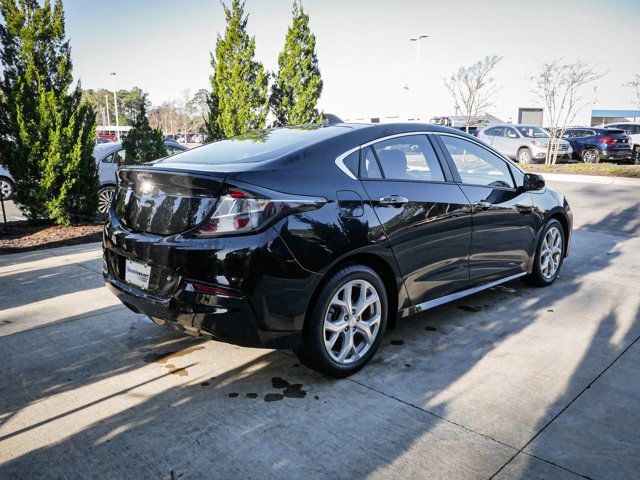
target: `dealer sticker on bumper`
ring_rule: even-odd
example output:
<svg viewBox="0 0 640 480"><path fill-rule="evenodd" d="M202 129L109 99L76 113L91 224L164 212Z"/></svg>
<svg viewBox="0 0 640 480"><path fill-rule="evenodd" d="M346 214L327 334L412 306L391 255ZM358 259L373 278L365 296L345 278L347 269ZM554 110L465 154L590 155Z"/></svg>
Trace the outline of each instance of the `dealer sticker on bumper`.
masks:
<svg viewBox="0 0 640 480"><path fill-rule="evenodd" d="M151 270L151 267L147 265L127 259L125 266L125 281L129 284L144 289L148 289Z"/></svg>

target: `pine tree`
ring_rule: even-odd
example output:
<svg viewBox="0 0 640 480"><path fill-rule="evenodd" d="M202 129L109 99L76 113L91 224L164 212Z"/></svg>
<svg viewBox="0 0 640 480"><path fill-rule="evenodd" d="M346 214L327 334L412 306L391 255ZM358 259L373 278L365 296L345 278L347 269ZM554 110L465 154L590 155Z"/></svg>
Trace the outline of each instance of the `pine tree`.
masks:
<svg viewBox="0 0 640 480"><path fill-rule="evenodd" d="M305 13L301 4L294 0L292 13L293 17L293 24L288 28L284 48L278 58L279 69L272 87L270 102L276 119L275 123L280 126L316 123L321 119L316 107L323 86L315 50L316 44L315 36L309 28L309 16Z"/></svg>
<svg viewBox="0 0 640 480"><path fill-rule="evenodd" d="M268 75L261 64L254 60L255 48L255 38L249 36L246 30L248 17L244 12L244 0L232 0L231 7L223 4L227 25L224 36L218 35L215 52L211 58L213 73L210 78L212 90L209 100L209 117L207 123L208 141L242 134L255 129L264 127L268 108Z"/></svg>
<svg viewBox="0 0 640 480"><path fill-rule="evenodd" d="M98 187L97 170L92 154L95 135L95 113L83 100L80 82L72 89L72 66L69 43L66 39L62 0L56 0L54 6L47 0L41 6L37 0L0 0L0 11L5 23L0 25L0 60L4 69L0 88L0 155L16 182L16 201L30 220L49 219L61 224L66 224L95 214Z"/></svg>
<svg viewBox="0 0 640 480"><path fill-rule="evenodd" d="M125 150L125 162L128 164L134 164L143 163L167 156L167 151L162 132L160 129L154 129L150 126L145 107L146 99L145 94L145 100L139 104L139 111L136 116L136 120L122 143Z"/></svg>

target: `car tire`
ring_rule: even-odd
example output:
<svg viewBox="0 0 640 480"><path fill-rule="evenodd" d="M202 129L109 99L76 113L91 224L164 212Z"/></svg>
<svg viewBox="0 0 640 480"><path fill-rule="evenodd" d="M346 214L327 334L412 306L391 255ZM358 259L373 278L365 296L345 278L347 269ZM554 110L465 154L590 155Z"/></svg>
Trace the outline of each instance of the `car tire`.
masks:
<svg viewBox="0 0 640 480"><path fill-rule="evenodd" d="M551 219L546 223L538 242L532 272L523 278L524 281L532 285L540 287L548 286L555 282L562 266L566 247L566 241L563 228L558 219Z"/></svg>
<svg viewBox="0 0 640 480"><path fill-rule="evenodd" d="M15 193L15 186L14 182L10 179L6 177L0 177L0 194L2 194L4 200L11 200Z"/></svg>
<svg viewBox="0 0 640 480"><path fill-rule="evenodd" d="M100 215L104 215L108 214L112 198L115 192L115 187L111 185L100 188L98 195L98 212Z"/></svg>
<svg viewBox="0 0 640 480"><path fill-rule="evenodd" d="M528 164L532 163L532 159L531 150L528 148L524 147L519 149L517 155L518 162L524 164Z"/></svg>
<svg viewBox="0 0 640 480"><path fill-rule="evenodd" d="M587 149L585 149L581 154L581 158L584 163L599 163L600 159L600 155L597 149L591 148Z"/></svg>
<svg viewBox="0 0 640 480"><path fill-rule="evenodd" d="M345 377L354 373L368 363L379 347L386 328L388 301L385 287L379 275L369 267L362 265L349 265L332 274L321 288L313 301L304 323L301 346L294 350L301 363L317 371L335 377ZM368 302L373 302L360 311L356 310L359 303L362 307ZM347 299L348 291L352 295Z"/></svg>

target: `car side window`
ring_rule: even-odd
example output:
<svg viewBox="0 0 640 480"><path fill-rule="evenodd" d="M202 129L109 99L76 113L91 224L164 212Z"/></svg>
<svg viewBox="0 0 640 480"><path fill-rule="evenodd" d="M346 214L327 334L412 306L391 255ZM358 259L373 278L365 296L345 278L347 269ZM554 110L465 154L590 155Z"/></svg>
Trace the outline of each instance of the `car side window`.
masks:
<svg viewBox="0 0 640 480"><path fill-rule="evenodd" d="M122 164L124 164L126 159L126 149L122 149L117 151L114 153L114 159L113 163Z"/></svg>
<svg viewBox="0 0 640 480"><path fill-rule="evenodd" d="M496 136L501 137L506 136L505 130L506 131L505 127L496 127L495 126L493 135Z"/></svg>
<svg viewBox="0 0 640 480"><path fill-rule="evenodd" d="M497 187L514 188L514 182L508 166L504 160L477 144L464 139L446 135L441 136L442 141L450 155L463 183L473 185Z"/></svg>
<svg viewBox="0 0 640 480"><path fill-rule="evenodd" d="M371 147L366 147L361 150L362 165L361 168L361 177L365 179L381 179L382 175L381 171L374 153Z"/></svg>
<svg viewBox="0 0 640 480"><path fill-rule="evenodd" d="M115 152L113 153L111 153L105 157L101 160L101 163L113 163L114 161Z"/></svg>
<svg viewBox="0 0 640 480"><path fill-rule="evenodd" d="M518 138L518 134L517 134L516 130L510 127L506 127L505 130L505 136L512 138Z"/></svg>
<svg viewBox="0 0 640 480"><path fill-rule="evenodd" d="M356 177L358 177L359 173L360 150L357 150L346 156L342 161L343 165Z"/></svg>
<svg viewBox="0 0 640 480"><path fill-rule="evenodd" d="M634 135L640 134L640 126L638 125L627 125L627 134Z"/></svg>
<svg viewBox="0 0 640 480"><path fill-rule="evenodd" d="M378 142L372 146L381 166L384 178L392 180L444 181L444 175L434 149L426 135L409 135Z"/></svg>
<svg viewBox="0 0 640 480"><path fill-rule="evenodd" d="M484 129L484 134L490 136L495 136L496 128L494 127L490 128L489 128L485 130Z"/></svg>
<svg viewBox="0 0 640 480"><path fill-rule="evenodd" d="M172 156L178 153L180 153L185 150L183 149L172 145L169 145L168 144L167 149L168 156Z"/></svg>
<svg viewBox="0 0 640 480"><path fill-rule="evenodd" d="M595 131L591 130L585 130L584 132L584 136L591 136L595 135Z"/></svg>

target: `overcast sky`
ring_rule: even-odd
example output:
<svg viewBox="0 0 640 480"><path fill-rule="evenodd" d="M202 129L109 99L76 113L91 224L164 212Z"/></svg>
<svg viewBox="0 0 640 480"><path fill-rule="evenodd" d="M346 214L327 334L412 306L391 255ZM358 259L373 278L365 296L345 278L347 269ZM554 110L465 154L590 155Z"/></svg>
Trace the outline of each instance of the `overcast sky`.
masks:
<svg viewBox="0 0 640 480"><path fill-rule="evenodd" d="M610 73L596 83L597 91L589 88L584 91L585 101L591 102L577 120L587 124L591 108L630 108L631 91L621 86L640 71L640 0L527 0L445 0L385 0L304 0L303 4L317 39L318 56L324 84L320 107L345 119L395 115L428 119L433 115L453 115L453 104L442 82L443 77L459 67L493 54L505 57L493 73L500 88L492 113L504 120L517 121L518 107L538 106L531 92L531 79L544 59L563 57L568 61L583 59ZM109 0L65 0L67 31L71 38L75 72L86 88L112 87L110 72L117 72L118 88L141 87L155 104L179 96L184 89L208 88L210 51L214 50L216 35L225 31L223 7L215 0ZM248 29L256 38L256 58L273 71L291 18L291 0L246 0L246 11L250 14ZM408 38L421 34L430 35L421 44L419 62L416 47Z"/></svg>

